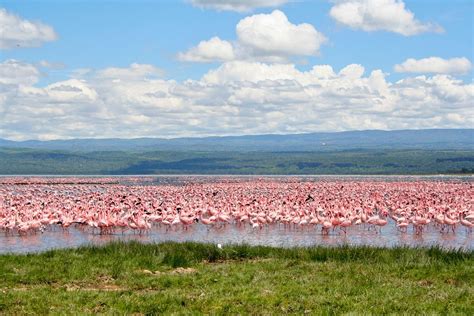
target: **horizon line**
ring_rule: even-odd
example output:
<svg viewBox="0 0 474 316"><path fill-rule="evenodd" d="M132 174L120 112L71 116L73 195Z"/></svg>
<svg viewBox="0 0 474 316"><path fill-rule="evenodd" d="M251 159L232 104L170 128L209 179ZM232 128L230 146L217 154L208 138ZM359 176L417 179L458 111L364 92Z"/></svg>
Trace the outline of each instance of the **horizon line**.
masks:
<svg viewBox="0 0 474 316"><path fill-rule="evenodd" d="M127 138L117 137L102 137L80 138L60 138L43 140L39 139L33 139L17 140L0 137L0 140L3 140L13 142L26 142L35 141L40 142L61 141L84 140L139 140L143 139L158 140L167 140L190 139L222 138L232 138L252 136L283 136L298 135L321 134L335 134L363 132L384 132L423 131L444 131L448 130L453 131L458 131L463 130L470 131L474 131L474 128L421 128L419 129L416 128L412 129L396 129L392 130L378 129L350 130L338 131L320 131L310 132L280 133L247 134L229 135L219 135L197 136L176 136L171 137L155 136L143 136Z"/></svg>

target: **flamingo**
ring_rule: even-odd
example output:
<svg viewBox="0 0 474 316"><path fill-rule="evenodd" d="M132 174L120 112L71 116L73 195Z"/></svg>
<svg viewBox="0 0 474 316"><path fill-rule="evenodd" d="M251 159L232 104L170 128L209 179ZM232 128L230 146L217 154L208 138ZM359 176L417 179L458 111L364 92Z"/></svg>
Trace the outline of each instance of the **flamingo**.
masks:
<svg viewBox="0 0 474 316"><path fill-rule="evenodd" d="M236 225L247 223L256 228L271 227L282 224L284 228L322 225L321 232L328 235L330 227L348 233L347 227L366 224L380 232L384 225L394 225L404 233L411 224L418 235L431 225L441 228L441 232L455 232L459 225L471 232L474 222L473 197L474 193L471 183L465 182L413 181L396 181L392 182L348 180L344 181L336 180L313 182L293 179L275 181L271 179L219 181L210 183L188 183L184 186L168 185L156 185L143 186L135 184L149 180L127 178L128 185L123 185L113 178L5 178L0 179L0 230L8 234L32 234L56 227L67 232L72 227L86 231L100 229L100 234L110 234L118 226L123 232L128 229L141 232L148 231L156 224L167 227L182 227L186 229L192 225L206 225L209 229L217 223Z"/></svg>

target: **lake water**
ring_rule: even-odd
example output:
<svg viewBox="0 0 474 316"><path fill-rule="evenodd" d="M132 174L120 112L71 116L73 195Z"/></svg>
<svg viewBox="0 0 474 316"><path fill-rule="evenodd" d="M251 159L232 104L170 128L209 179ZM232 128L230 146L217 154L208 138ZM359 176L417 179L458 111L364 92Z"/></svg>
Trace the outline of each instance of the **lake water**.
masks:
<svg viewBox="0 0 474 316"><path fill-rule="evenodd" d="M99 245L112 241L119 240L127 241L134 240L147 243L169 241L193 241L226 244L245 243L253 245L263 245L287 247L320 245L329 246L335 246L347 244L354 245L366 245L386 247L390 247L403 245L413 247L425 247L436 245L446 248L462 248L468 250L474 250L474 241L473 234L466 233L465 229L461 227L455 233L441 234L433 226L421 235L416 235L409 230L408 233L402 233L396 230L393 224L383 227L381 234L362 226L348 228L346 235L338 231L332 232L328 235L321 235L320 227L286 228L281 225L276 225L259 229L254 229L249 226L242 226L228 225L224 227L216 227L209 229L205 225L196 224L185 230L180 227L168 229L158 226L143 235L127 232L123 234L119 232L111 235L102 235L88 231L72 228L65 232L60 228L49 229L43 233L22 237L17 235L11 236L0 235L0 253L18 253L37 252L55 248L67 248L90 244Z"/></svg>

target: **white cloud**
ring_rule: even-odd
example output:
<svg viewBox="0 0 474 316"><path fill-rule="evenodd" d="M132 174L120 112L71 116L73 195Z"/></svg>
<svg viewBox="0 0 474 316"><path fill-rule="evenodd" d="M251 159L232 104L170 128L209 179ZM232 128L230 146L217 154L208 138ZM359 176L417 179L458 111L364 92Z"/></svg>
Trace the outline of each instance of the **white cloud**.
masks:
<svg viewBox="0 0 474 316"><path fill-rule="evenodd" d="M147 64L143 64L133 63L129 67L123 68L112 67L101 70L97 73L97 77L106 78L119 80L123 79L127 80L134 79L139 79L159 77L163 75L164 71L156 67Z"/></svg>
<svg viewBox="0 0 474 316"><path fill-rule="evenodd" d="M363 66L358 64L352 64L347 66L340 70L339 74L343 77L353 80L361 78L364 73L365 70Z"/></svg>
<svg viewBox="0 0 474 316"><path fill-rule="evenodd" d="M275 56L308 56L317 54L321 44L325 42L326 38L311 25L306 23L296 25L291 23L283 12L275 10L270 14L259 14L247 17L238 22L236 29L239 43L252 51L254 55Z"/></svg>
<svg viewBox="0 0 474 316"><path fill-rule="evenodd" d="M45 91L46 91L51 100L64 102L83 101L95 101L98 96L96 91L88 85L86 81L82 80L74 79L67 80L54 83L45 87Z"/></svg>
<svg viewBox="0 0 474 316"><path fill-rule="evenodd" d="M401 34L405 36L410 36L426 32L443 32L442 28L437 25L429 23L423 23L417 20L412 12L406 8L403 0L334 0L335 4L330 11L330 16L338 22L354 29L360 29L366 31L378 31L380 30L393 32Z"/></svg>
<svg viewBox="0 0 474 316"><path fill-rule="evenodd" d="M23 19L16 15L9 13L6 9L0 8L0 49L8 49L20 47L36 47L45 42L53 41L57 39L57 35L52 27L40 22L34 22Z"/></svg>
<svg viewBox="0 0 474 316"><path fill-rule="evenodd" d="M227 41L222 40L218 37L214 37L207 41L201 41L197 46L192 48L188 52L178 54L178 59L183 61L194 62L206 62L223 61L227 61L235 59L234 49L231 43Z"/></svg>
<svg viewBox="0 0 474 316"><path fill-rule="evenodd" d="M328 79L336 76L333 69L330 65L317 65L315 66L314 66L311 72L311 74L320 79Z"/></svg>
<svg viewBox="0 0 474 316"><path fill-rule="evenodd" d="M256 62L234 61L223 64L217 68L211 70L203 76L203 81L208 83L217 84L225 84L233 82L243 82L241 81L257 82L267 80L292 80L300 74L293 64L268 64Z"/></svg>
<svg viewBox="0 0 474 316"><path fill-rule="evenodd" d="M21 62L13 59L10 59L0 63L0 84L26 85L33 85L39 80L40 74L39 70L34 66L30 64Z"/></svg>
<svg viewBox="0 0 474 316"><path fill-rule="evenodd" d="M411 58L406 60L402 63L394 66L394 70L397 72L408 73L427 73L450 74L463 74L467 73L471 70L472 66L471 62L465 57L457 58L445 59L438 57L430 57L428 58L418 59L418 60Z"/></svg>
<svg viewBox="0 0 474 316"><path fill-rule="evenodd" d="M186 80L181 82L148 77L152 69L159 69L152 65L132 65L122 68L110 68L89 72L80 79L70 79L52 83L45 87L38 86L34 66L16 61L11 61L0 67L2 78L9 78L8 84L3 84L0 90L0 137L16 139L38 139L88 137L162 137L284 133L365 129L442 128L470 128L474 123L474 109L471 102L474 97L474 83L467 84L449 75L407 77L395 82L390 82L381 70L366 71L362 65L352 64L336 71L329 65L316 65L306 71L301 71L293 64L271 64L247 61L230 61L212 69L199 80ZM9 63L15 63L16 67L10 67Z"/></svg>
<svg viewBox="0 0 474 316"><path fill-rule="evenodd" d="M294 24L290 22L284 13L278 10L274 10L271 14L258 14L247 17L239 21L236 27L237 40L233 43L214 37L207 41L201 41L197 46L192 48L186 52L178 54L178 59L183 61L198 62L206 62L239 60L273 62L287 63L291 57L300 56L313 56L319 53L320 46L327 41L324 35L316 30L312 25L306 23L298 24Z"/></svg>
<svg viewBox="0 0 474 316"><path fill-rule="evenodd" d="M290 0L189 0L194 6L207 9L214 9L220 11L229 11L246 12L251 11L257 8L272 7L276 7L285 4Z"/></svg>

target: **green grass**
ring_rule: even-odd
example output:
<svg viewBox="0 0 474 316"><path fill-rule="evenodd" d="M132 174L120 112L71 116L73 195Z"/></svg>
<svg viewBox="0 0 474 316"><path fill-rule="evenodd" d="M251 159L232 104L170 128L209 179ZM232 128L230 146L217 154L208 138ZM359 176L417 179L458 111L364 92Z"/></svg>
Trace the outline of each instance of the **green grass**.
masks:
<svg viewBox="0 0 474 316"><path fill-rule="evenodd" d="M195 243L174 243L148 244L115 242L102 247L83 247L78 249L56 250L38 254L0 256L0 314L93 314L97 313L118 314L306 314L338 314L345 313L366 314L457 314L474 315L474 252L438 249L347 247L330 248L318 247L289 249L240 245L225 246L219 250L215 245Z"/></svg>

